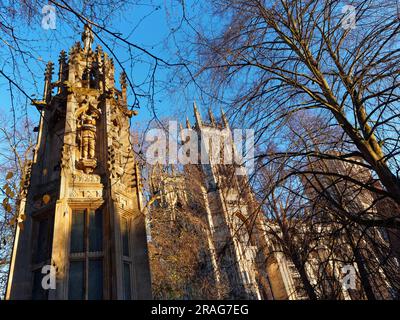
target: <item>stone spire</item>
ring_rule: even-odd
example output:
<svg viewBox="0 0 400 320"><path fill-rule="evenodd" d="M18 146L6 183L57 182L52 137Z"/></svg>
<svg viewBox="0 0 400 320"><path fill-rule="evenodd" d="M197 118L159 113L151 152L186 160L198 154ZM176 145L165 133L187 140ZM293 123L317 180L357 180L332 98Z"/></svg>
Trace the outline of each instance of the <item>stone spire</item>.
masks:
<svg viewBox="0 0 400 320"><path fill-rule="evenodd" d="M191 127L191 125L188 117L186 117L186 126L189 130Z"/></svg>
<svg viewBox="0 0 400 320"><path fill-rule="evenodd" d="M123 70L120 75L120 81L122 97L122 103L125 105L127 105L127 77L125 72Z"/></svg>
<svg viewBox="0 0 400 320"><path fill-rule="evenodd" d="M208 108L208 113L210 121L213 126L217 125L216 124L215 118L212 112L211 108Z"/></svg>
<svg viewBox="0 0 400 320"><path fill-rule="evenodd" d="M225 128L229 128L229 123L226 117L224 110L221 107L221 114L222 122Z"/></svg>
<svg viewBox="0 0 400 320"><path fill-rule="evenodd" d="M179 126L180 132L179 130L181 137L180 135L181 141L182 146L185 142L184 140L185 138L183 134L183 129L184 129L182 124L180 123L179 122Z"/></svg>
<svg viewBox="0 0 400 320"><path fill-rule="evenodd" d="M63 93L65 87L64 82L67 81L68 76L67 63L67 56L65 51L63 49L60 53L59 58L59 63L58 82L58 94Z"/></svg>
<svg viewBox="0 0 400 320"><path fill-rule="evenodd" d="M196 102L194 100L193 104L193 108L196 121L197 126L200 127L202 126L202 123L201 116L197 108Z"/></svg>
<svg viewBox="0 0 400 320"><path fill-rule="evenodd" d="M52 76L53 74L54 66L53 62L49 61L46 66L45 73L45 81L43 99L44 101L49 102L51 98L52 86Z"/></svg>

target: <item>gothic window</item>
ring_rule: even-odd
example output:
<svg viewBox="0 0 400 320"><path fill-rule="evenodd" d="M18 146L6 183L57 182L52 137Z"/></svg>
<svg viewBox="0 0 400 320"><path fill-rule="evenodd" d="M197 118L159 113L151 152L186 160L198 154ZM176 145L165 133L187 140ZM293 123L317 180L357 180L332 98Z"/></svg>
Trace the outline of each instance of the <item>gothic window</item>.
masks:
<svg viewBox="0 0 400 320"><path fill-rule="evenodd" d="M121 235L122 249L123 271L124 297L125 300L131 300L132 296L132 284L131 286L132 280L132 262L131 257L129 236L130 226L130 220L124 217L121 220Z"/></svg>
<svg viewBox="0 0 400 320"><path fill-rule="evenodd" d="M69 279L68 284L68 298L72 300L99 300L103 298L103 214L100 210L83 209L85 210L73 210L72 215L70 249Z"/></svg>
<svg viewBox="0 0 400 320"><path fill-rule="evenodd" d="M94 88L95 89L97 88L96 77L95 69L93 68L92 68L89 74L89 78L90 84L89 83L90 88Z"/></svg>
<svg viewBox="0 0 400 320"><path fill-rule="evenodd" d="M43 300L47 299L48 291L43 289L41 283L44 275L41 272L43 266L49 264L51 255L53 232L53 217L46 213L33 218L33 239L36 239L33 243L32 268L32 300Z"/></svg>

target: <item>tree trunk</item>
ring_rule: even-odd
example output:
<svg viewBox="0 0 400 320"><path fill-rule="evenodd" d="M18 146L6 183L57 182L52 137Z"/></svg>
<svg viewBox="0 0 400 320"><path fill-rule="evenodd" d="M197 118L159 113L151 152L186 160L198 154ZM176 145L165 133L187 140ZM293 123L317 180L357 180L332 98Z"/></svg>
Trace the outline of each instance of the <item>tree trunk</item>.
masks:
<svg viewBox="0 0 400 320"><path fill-rule="evenodd" d="M355 258L356 263L360 274L361 283L368 300L376 300L375 294L374 294L372 286L369 280L368 273L365 267L363 258L359 248L355 248L354 252Z"/></svg>
<svg viewBox="0 0 400 320"><path fill-rule="evenodd" d="M304 288L310 300L317 300L318 298L314 288L310 282L307 273L305 269L305 264L301 262L300 258L299 257L296 253L292 253L294 254L291 254L291 258L295 267L299 274Z"/></svg>

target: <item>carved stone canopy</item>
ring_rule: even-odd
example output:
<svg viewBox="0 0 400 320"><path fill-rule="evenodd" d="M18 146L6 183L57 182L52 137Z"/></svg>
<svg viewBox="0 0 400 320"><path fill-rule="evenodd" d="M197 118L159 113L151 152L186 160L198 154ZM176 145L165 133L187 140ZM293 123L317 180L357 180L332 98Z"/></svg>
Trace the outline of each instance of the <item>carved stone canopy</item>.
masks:
<svg viewBox="0 0 400 320"><path fill-rule="evenodd" d="M84 92L88 90L86 90L82 88L76 92L75 96L79 107L77 109L75 113L77 119L78 117L84 113L96 113L99 118L101 114L101 110L98 107L99 102L98 99L99 98L97 95L93 95L87 92Z"/></svg>

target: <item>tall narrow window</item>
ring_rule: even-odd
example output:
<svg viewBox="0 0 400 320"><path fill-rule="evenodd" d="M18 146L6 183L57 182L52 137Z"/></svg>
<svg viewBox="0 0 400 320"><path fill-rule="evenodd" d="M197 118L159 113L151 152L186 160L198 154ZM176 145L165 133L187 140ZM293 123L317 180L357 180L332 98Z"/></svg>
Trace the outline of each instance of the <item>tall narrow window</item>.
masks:
<svg viewBox="0 0 400 320"><path fill-rule="evenodd" d="M101 300L103 297L103 263L102 259L90 259L89 262L89 268L88 295L88 299L93 300Z"/></svg>
<svg viewBox="0 0 400 320"><path fill-rule="evenodd" d="M124 265L124 299L127 300L131 300L131 283L130 268L130 264L125 262Z"/></svg>
<svg viewBox="0 0 400 320"><path fill-rule="evenodd" d="M40 269L33 271L33 277L32 296L32 300L47 300L48 290L44 290L41 283L43 278L43 274L41 273L41 269Z"/></svg>
<svg viewBox="0 0 400 320"><path fill-rule="evenodd" d="M132 278L131 276L132 268L130 249L130 239L129 235L130 231L129 223L130 225L130 220L124 217L121 220L121 233L122 249L123 271L124 298L126 300L131 300L132 296Z"/></svg>
<svg viewBox="0 0 400 320"><path fill-rule="evenodd" d="M129 251L129 230L128 219L124 218L122 218L122 224L121 228L122 238L123 256L129 257L130 256Z"/></svg>
<svg viewBox="0 0 400 320"><path fill-rule="evenodd" d="M68 298L71 300L82 300L85 298L84 291L84 261L71 261L70 263L69 278L69 293Z"/></svg>
<svg viewBox="0 0 400 320"><path fill-rule="evenodd" d="M100 212L99 211L95 211L91 210L93 211L89 211L89 251L92 252L97 252L102 251L103 243L103 225L102 216Z"/></svg>
<svg viewBox="0 0 400 320"><path fill-rule="evenodd" d="M49 259L50 257L51 250L52 230L50 223L49 218L45 218L38 221L37 222L37 241L35 259L34 259L36 264L37 263L43 262Z"/></svg>
<svg viewBox="0 0 400 320"><path fill-rule="evenodd" d="M73 211L72 216L71 230L70 251L69 285L68 298L74 300L92 299L94 300L103 299L103 216L101 210L92 210L86 209Z"/></svg>
<svg viewBox="0 0 400 320"><path fill-rule="evenodd" d="M32 300L43 300L47 299L48 295L48 290L44 290L42 287L41 282L44 276L41 272L43 266L50 263L51 252L52 248L53 228L53 217L49 214L46 213L39 216L34 217L33 232L33 244L32 267Z"/></svg>
<svg viewBox="0 0 400 320"><path fill-rule="evenodd" d="M71 238L71 247L70 252L73 253L77 253L84 252L84 247L85 217L85 211L83 210L81 211L77 211L73 213L72 217Z"/></svg>

